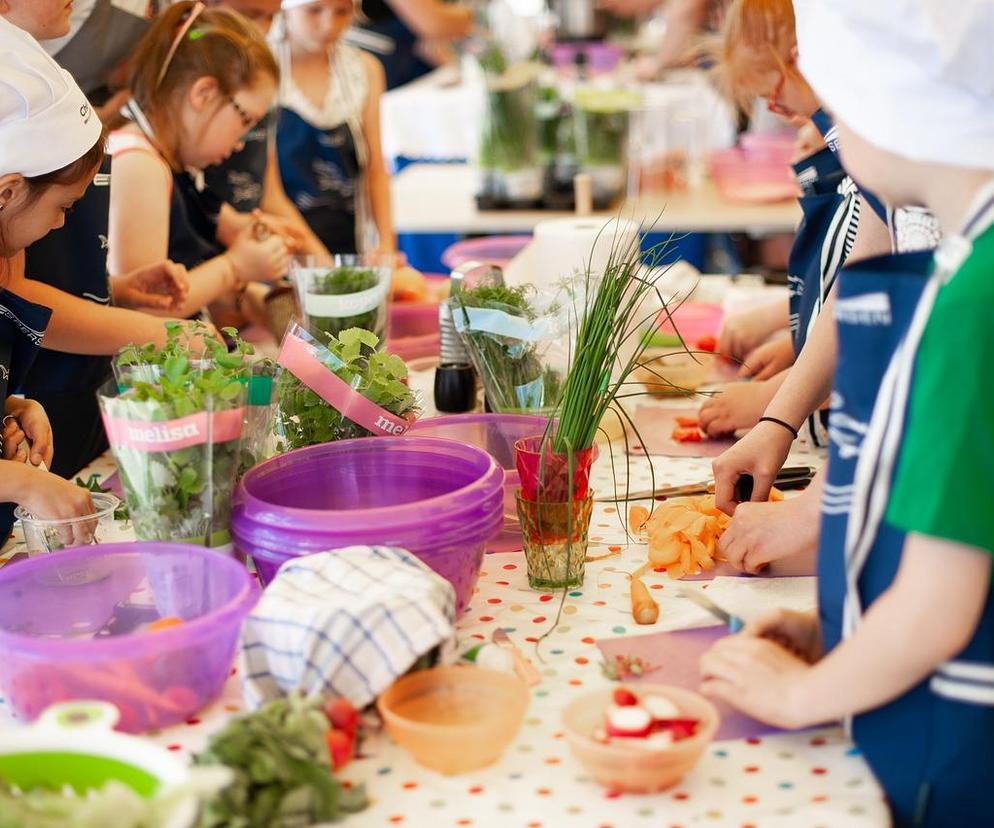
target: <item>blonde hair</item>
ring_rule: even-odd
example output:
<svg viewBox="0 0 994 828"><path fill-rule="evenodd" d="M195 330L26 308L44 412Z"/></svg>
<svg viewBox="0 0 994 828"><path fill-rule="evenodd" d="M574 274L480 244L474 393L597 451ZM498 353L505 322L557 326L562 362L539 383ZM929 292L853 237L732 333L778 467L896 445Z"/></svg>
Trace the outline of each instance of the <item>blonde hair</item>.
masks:
<svg viewBox="0 0 994 828"><path fill-rule="evenodd" d="M198 78L207 76L215 79L222 94L228 96L252 85L260 74L279 80L279 67L264 38L255 25L235 11L218 8L198 8L196 3L186 0L172 6L157 18L140 42L131 60L130 87L134 99L149 120L167 160L174 169L179 169L175 155L176 131L175 105ZM197 13L188 31L184 32L189 16Z"/></svg>
<svg viewBox="0 0 994 828"><path fill-rule="evenodd" d="M755 90L763 75L787 68L790 55L796 44L795 19L792 0L733 0L726 13L720 34L708 44L707 51L715 63L714 71L721 93L742 111L749 111L756 97Z"/></svg>

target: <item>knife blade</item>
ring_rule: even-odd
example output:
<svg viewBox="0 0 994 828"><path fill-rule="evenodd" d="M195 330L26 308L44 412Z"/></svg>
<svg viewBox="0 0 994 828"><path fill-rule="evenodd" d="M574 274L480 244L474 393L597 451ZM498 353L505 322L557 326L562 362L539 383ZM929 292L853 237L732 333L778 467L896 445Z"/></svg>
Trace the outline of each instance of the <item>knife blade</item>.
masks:
<svg viewBox="0 0 994 828"><path fill-rule="evenodd" d="M726 611L707 597L701 591L688 589L680 589L679 593L684 597L701 607L720 620L727 626L732 633L736 633L744 627L744 622L740 617Z"/></svg>
<svg viewBox="0 0 994 828"><path fill-rule="evenodd" d="M641 490L629 493L619 492L609 495L594 496L594 502L620 502L660 497L665 497L669 498L699 494L713 493L714 482L712 480L677 486L663 487L650 490ZM774 484L781 488L791 488L808 483L814 475L814 469L808 466L784 467L775 479Z"/></svg>

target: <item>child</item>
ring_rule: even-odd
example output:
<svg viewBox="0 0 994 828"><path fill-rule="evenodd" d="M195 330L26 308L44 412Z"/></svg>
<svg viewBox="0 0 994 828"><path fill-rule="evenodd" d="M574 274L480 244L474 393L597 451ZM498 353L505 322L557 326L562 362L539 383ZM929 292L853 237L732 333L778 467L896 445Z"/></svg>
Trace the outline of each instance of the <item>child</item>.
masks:
<svg viewBox="0 0 994 828"><path fill-rule="evenodd" d="M103 155L103 127L78 88L28 34L0 18L0 50L6 56L0 68L0 146L4 147L0 179L0 399L4 403L3 444L0 474L0 544L6 539L12 524L12 506L19 503L41 518L64 518L93 513L89 493L49 472L43 465L51 462L53 450L49 425L44 410L35 402L9 397L30 366L51 316L51 310L8 291L14 258L28 245L63 223L65 213L86 189ZM37 141L37 135L49 136L48 140Z"/></svg>
<svg viewBox="0 0 994 828"><path fill-rule="evenodd" d="M322 242L334 255L370 251L395 252L396 242L390 207L389 179L380 144L379 106L384 86L384 71L376 59L340 40L355 18L354 0L283 0L285 32L277 40L284 76L280 97L282 107L276 136L280 171L286 191Z"/></svg>
<svg viewBox="0 0 994 828"><path fill-rule="evenodd" d="M801 65L838 120L840 148L847 168L892 204L923 204L937 216L946 239L934 255L918 253L882 257L845 268L836 301L839 347L832 416L832 446L819 549L819 619L794 613L773 613L718 644L701 661L704 690L763 720L792 728L852 716L852 736L883 785L897 826L975 826L992 824L994 767L989 761L989 738L994 729L994 603L991 599L994 430L988 421L994 406L986 358L994 349L988 314L994 291L994 78L989 63L994 17L990 3L949 5L933 0L798 2ZM833 43L863 57L859 62L839 62Z"/></svg>
<svg viewBox="0 0 994 828"><path fill-rule="evenodd" d="M134 95L126 110L133 122L112 133L109 143L112 165L108 266L113 275L168 256L190 268L190 292L179 313L190 316L214 300L234 293L253 281L274 281L286 273L289 249L283 238L256 221L234 232L219 219L218 206L198 185L193 172L225 160L268 110L275 94L278 70L267 45L255 27L236 14L220 9L206 9L202 3L178 2L156 19L135 52L129 85ZM230 242L225 252L215 256L217 239Z"/></svg>

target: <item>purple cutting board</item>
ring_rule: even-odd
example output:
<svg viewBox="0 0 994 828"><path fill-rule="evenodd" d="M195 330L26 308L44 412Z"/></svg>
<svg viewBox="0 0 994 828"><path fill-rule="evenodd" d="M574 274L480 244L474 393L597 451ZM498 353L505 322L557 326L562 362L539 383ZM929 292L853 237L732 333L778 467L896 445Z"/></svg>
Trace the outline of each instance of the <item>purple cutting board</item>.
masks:
<svg viewBox="0 0 994 828"><path fill-rule="evenodd" d="M708 439L700 442L680 443L673 440L671 436L674 429L677 425L677 417L697 418L699 408L663 408L652 406L637 406L631 414L632 421L642 439L641 445L632 433L629 440L636 440L630 444L629 451L633 454L643 454L676 457L693 457L706 458L717 457L734 444L734 439Z"/></svg>
<svg viewBox="0 0 994 828"><path fill-rule="evenodd" d="M654 668L639 679L625 679L634 683L643 680L649 682L672 685L697 692L700 684L699 661L701 656L718 639L730 633L724 625L634 636L601 639L596 642L606 661L613 662L616 656L639 657ZM783 732L778 728L762 723L739 712L722 702L711 699L722 717L715 740L730 740L752 738Z"/></svg>

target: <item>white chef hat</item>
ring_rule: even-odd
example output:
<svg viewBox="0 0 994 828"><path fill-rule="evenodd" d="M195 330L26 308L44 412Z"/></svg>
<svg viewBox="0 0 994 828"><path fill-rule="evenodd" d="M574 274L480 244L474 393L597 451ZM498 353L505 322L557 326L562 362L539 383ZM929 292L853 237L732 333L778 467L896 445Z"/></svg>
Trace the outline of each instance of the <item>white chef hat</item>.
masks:
<svg viewBox="0 0 994 828"><path fill-rule="evenodd" d="M59 170L86 154L98 142L102 129L101 121L69 73L62 69L29 34L0 17L0 167L0 174L19 173L30 178Z"/></svg>
<svg viewBox="0 0 994 828"><path fill-rule="evenodd" d="M795 0L800 69L825 105L858 134L878 147L914 160L994 170L994 0Z"/></svg>
<svg viewBox="0 0 994 828"><path fill-rule="evenodd" d="M295 8L306 5L310 5L318 0L282 0L281 5L281 10L286 10ZM358 8L359 4L359 0L353 0L353 5Z"/></svg>

